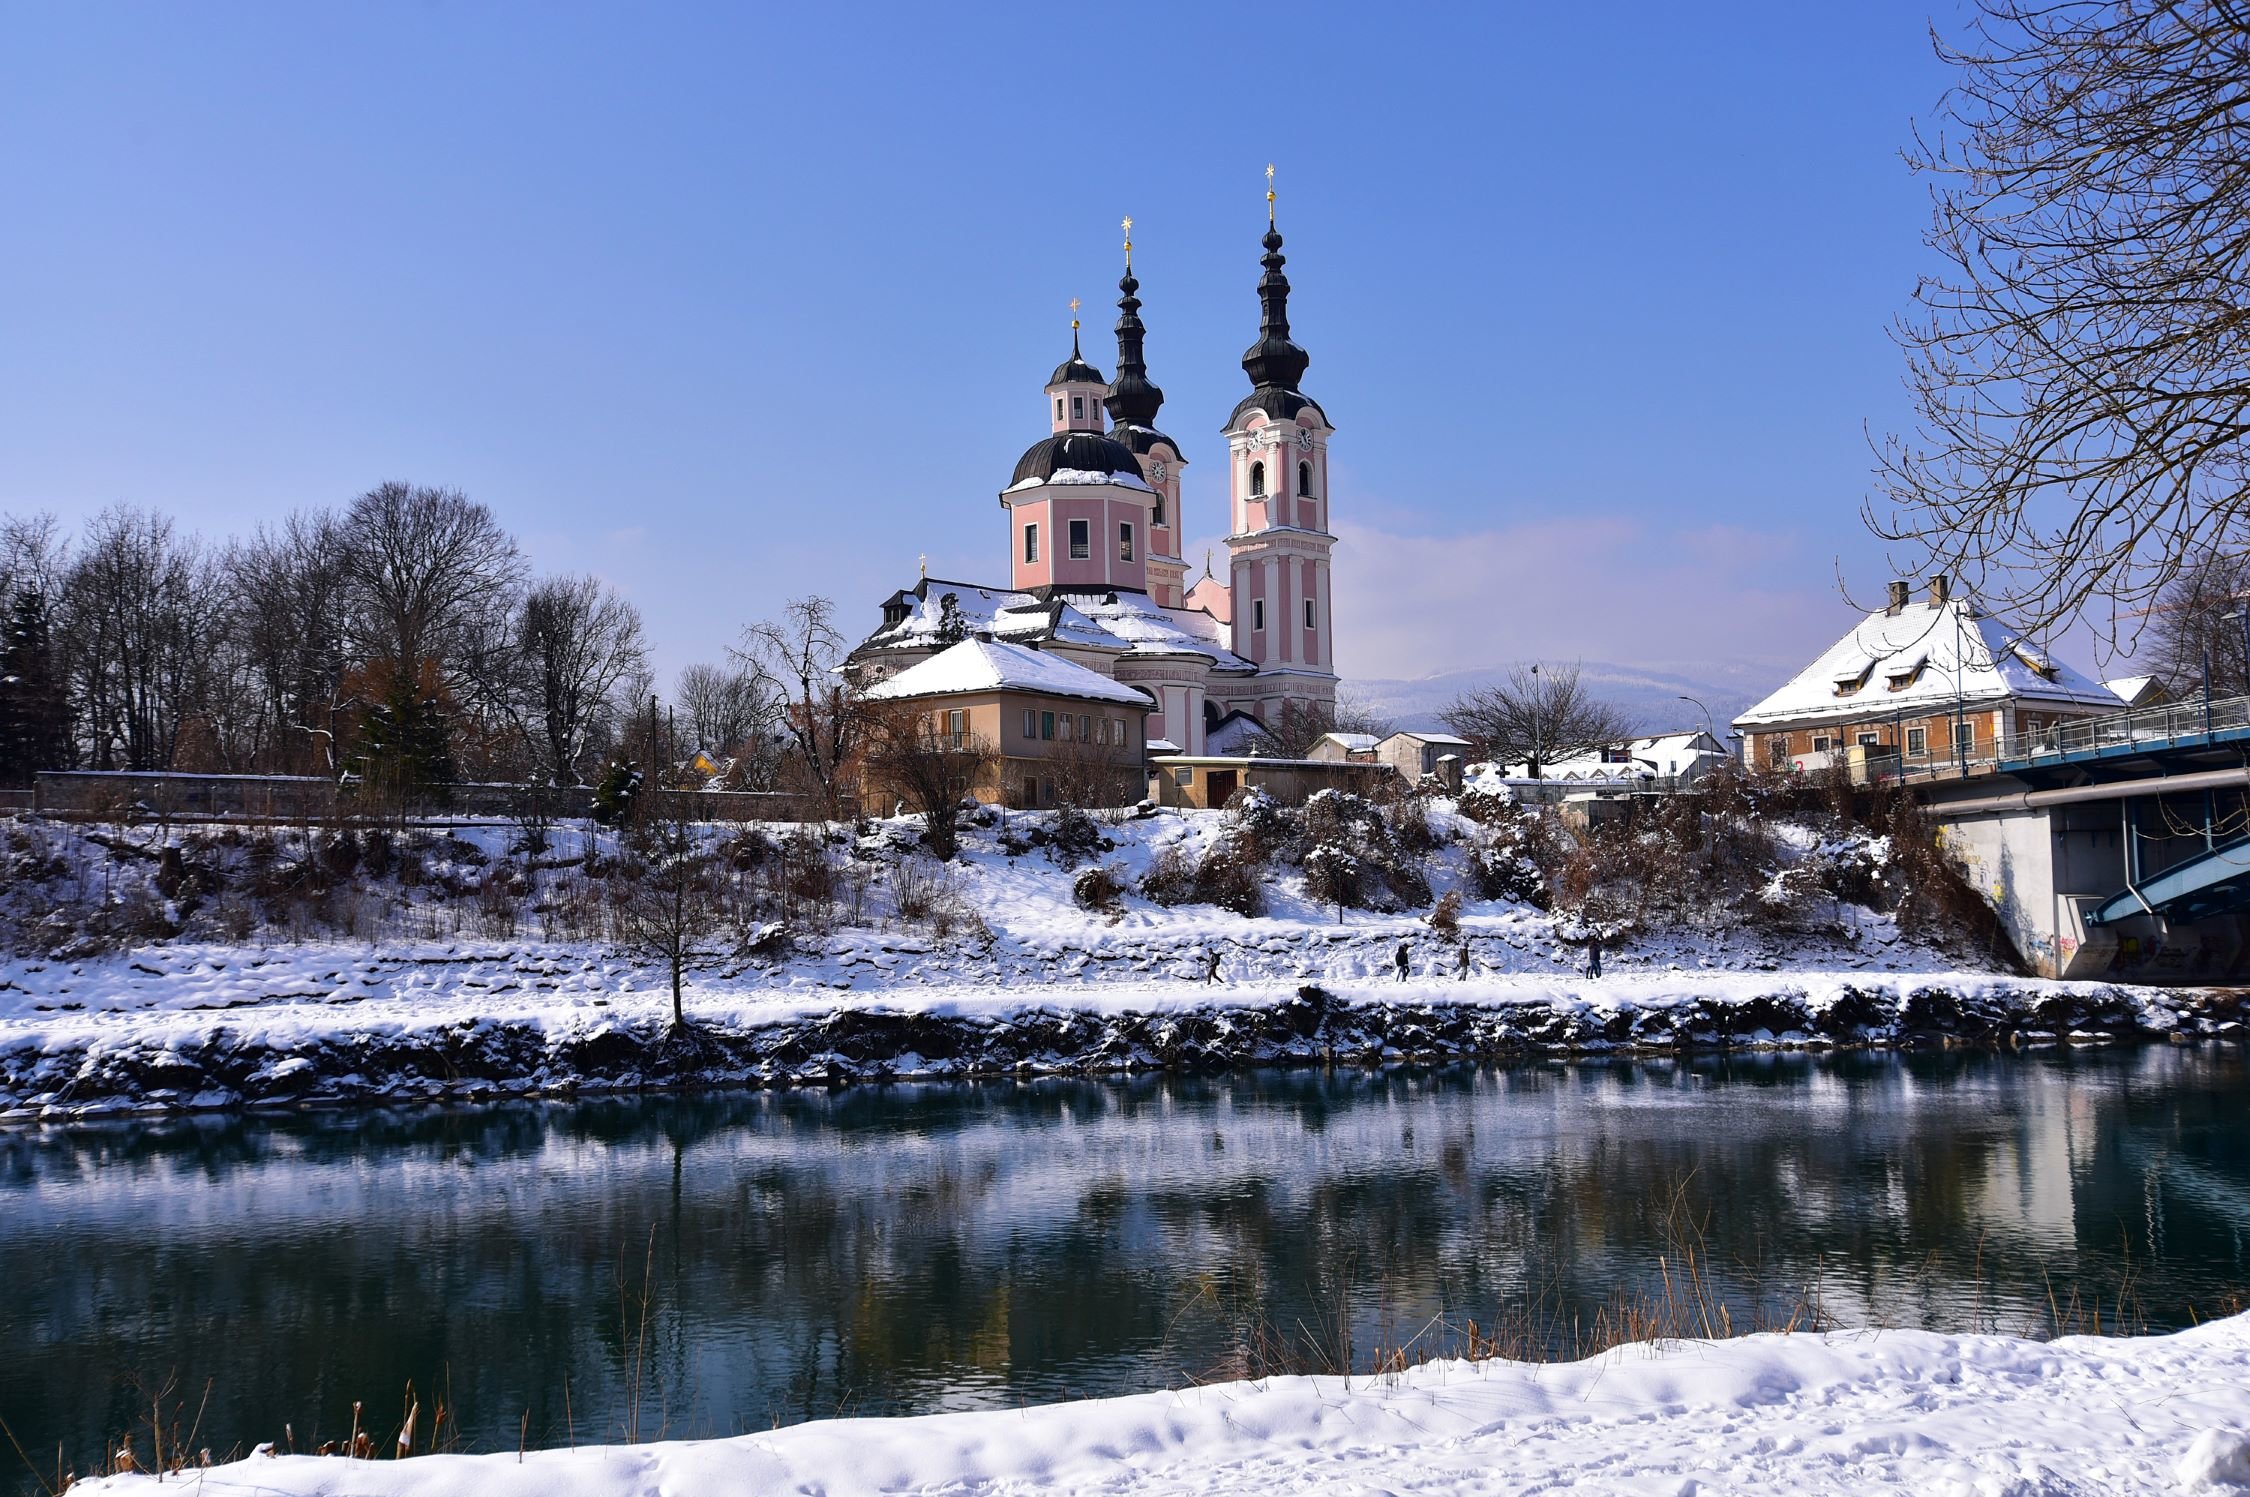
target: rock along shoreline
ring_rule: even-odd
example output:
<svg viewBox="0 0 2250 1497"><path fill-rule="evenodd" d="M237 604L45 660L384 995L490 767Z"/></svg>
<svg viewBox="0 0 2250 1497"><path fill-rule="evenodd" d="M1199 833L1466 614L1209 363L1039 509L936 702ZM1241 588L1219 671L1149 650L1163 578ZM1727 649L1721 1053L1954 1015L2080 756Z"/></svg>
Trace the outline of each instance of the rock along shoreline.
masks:
<svg viewBox="0 0 2250 1497"><path fill-rule="evenodd" d="M1105 995L1095 987L948 1001L915 994L851 994L830 1007L794 1003L772 1018L739 1006L673 1032L662 1010L496 1016L432 1015L428 1022L356 1022L347 1014L280 1032L219 1014L136 1033L136 1025L0 1035L0 1123L42 1123L121 1115L489 1100L598 1093L1073 1075L1210 1072L1255 1067L1400 1064L1612 1056L1682 1056L1750 1050L1902 1049L2250 1040L2250 1002L2240 990L2156 989L1969 976L1853 978L1847 974L1799 991L1777 976L1770 992L1670 993L1644 979L1627 994L1468 984L1440 996L1428 983L1396 996L1367 981Z"/></svg>

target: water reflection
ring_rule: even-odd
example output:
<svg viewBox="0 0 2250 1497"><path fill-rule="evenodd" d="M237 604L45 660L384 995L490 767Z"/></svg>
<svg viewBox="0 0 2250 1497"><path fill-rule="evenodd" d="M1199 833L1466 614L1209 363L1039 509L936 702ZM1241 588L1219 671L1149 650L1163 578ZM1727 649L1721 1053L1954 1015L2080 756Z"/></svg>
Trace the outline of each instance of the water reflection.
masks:
<svg viewBox="0 0 2250 1497"><path fill-rule="evenodd" d="M1828 1309L1844 1319L1942 1327L2034 1321L2052 1282L2113 1298L2129 1282L2152 1326L2219 1309L2250 1280L2250 1117L2241 1049L2167 1049L2040 1056L1756 1057L1692 1062L861 1089L151 1124L0 1137L0 1412L26 1446L86 1465L104 1437L146 1420L147 1384L173 1378L191 1414L209 1381L202 1443L341 1436L356 1398L389 1430L407 1383L447 1405L474 1446L512 1446L527 1410L534 1444L623 1435L633 1365L645 1368L641 1435L722 1433L833 1413L918 1411L1140 1389L1225 1367L1251 1326L1281 1327L1365 1352L1430 1322L1544 1295L1567 1310L1650 1275L1672 1224L1696 1221L1738 1304L1818 1279Z"/></svg>

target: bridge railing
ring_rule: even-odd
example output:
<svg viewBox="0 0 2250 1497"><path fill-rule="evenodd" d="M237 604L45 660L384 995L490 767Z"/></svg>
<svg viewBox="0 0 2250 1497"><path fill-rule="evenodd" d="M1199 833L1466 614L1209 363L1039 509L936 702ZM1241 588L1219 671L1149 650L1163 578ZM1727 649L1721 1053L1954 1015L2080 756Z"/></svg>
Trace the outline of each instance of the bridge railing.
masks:
<svg viewBox="0 0 2250 1497"><path fill-rule="evenodd" d="M2131 747L2155 747L2216 733L2250 730L2250 695L2208 700L2200 699L2102 716L2068 720L2034 732L2011 734L2002 740L1994 757L2001 761L2030 762Z"/></svg>

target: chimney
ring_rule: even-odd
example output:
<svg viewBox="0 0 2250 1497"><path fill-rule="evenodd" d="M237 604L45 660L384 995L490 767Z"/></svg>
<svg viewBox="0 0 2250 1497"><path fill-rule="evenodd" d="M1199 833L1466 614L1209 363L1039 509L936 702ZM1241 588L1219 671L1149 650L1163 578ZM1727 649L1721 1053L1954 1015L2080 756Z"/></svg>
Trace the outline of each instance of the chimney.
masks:
<svg viewBox="0 0 2250 1497"><path fill-rule="evenodd" d="M1942 572L1929 577L1928 592L1928 603L1932 610L1946 605L1950 595L1949 577Z"/></svg>
<svg viewBox="0 0 2250 1497"><path fill-rule="evenodd" d="M1898 615L1908 603L1911 587L1910 581L1906 579L1893 579L1887 584L1888 592L1886 615Z"/></svg>

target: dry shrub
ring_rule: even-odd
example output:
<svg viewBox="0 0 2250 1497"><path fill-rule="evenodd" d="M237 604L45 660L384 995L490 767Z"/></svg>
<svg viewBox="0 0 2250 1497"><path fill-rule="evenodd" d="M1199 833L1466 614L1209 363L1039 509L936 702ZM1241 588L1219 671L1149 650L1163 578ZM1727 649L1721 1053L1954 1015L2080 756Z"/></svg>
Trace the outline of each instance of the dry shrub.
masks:
<svg viewBox="0 0 2250 1497"><path fill-rule="evenodd" d="M1449 890L1437 900L1427 918L1427 922L1433 931L1450 939L1458 935L1460 928L1460 917L1463 901L1458 890Z"/></svg>
<svg viewBox="0 0 2250 1497"><path fill-rule="evenodd" d="M892 866L888 874L896 914L903 921L921 921L928 918L941 892L941 875L917 858L908 856Z"/></svg>
<svg viewBox="0 0 2250 1497"><path fill-rule="evenodd" d="M1264 860L1254 855L1249 842L1235 837L1220 837L1210 847L1196 867L1194 881L1195 899L1248 917L1265 913L1263 878Z"/></svg>
<svg viewBox="0 0 2250 1497"><path fill-rule="evenodd" d="M1368 800L1346 792L1325 789L1310 797L1302 810L1299 857L1306 871L1308 894L1322 903L1382 910L1422 907L1431 901L1431 890L1412 850L1401 846L1385 813ZM1429 836L1426 817L1418 817L1425 840Z"/></svg>
<svg viewBox="0 0 2250 1497"><path fill-rule="evenodd" d="M1196 863L1183 846L1176 842L1159 849L1148 873L1143 876L1140 886L1142 895L1160 906L1171 907L1196 900L1197 874Z"/></svg>
<svg viewBox="0 0 2250 1497"><path fill-rule="evenodd" d="M1080 908L1116 917L1122 912L1121 902L1127 888L1118 870L1109 865L1096 864L1079 872L1073 882L1073 900Z"/></svg>
<svg viewBox="0 0 2250 1497"><path fill-rule="evenodd" d="M1384 813L1393 846L1405 854L1420 855L1434 850L1440 843L1428 815L1429 797L1418 792L1395 796L1385 806Z"/></svg>

